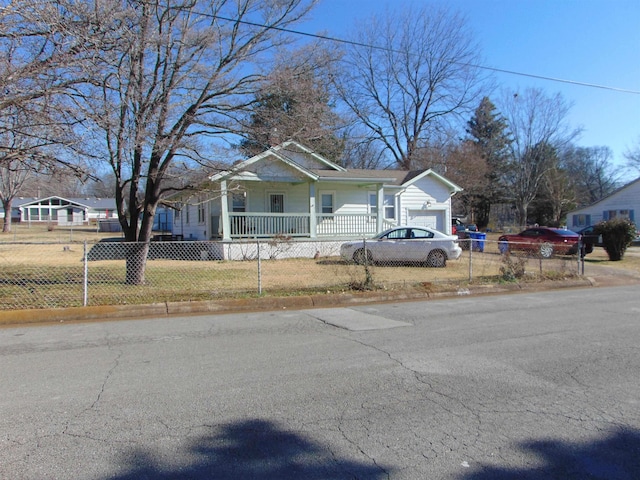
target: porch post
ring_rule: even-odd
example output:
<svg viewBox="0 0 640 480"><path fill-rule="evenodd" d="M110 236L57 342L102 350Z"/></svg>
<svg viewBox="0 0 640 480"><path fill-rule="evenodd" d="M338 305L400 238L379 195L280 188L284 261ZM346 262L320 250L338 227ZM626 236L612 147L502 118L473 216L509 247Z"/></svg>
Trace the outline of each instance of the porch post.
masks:
<svg viewBox="0 0 640 480"><path fill-rule="evenodd" d="M316 202L315 183L311 182L309 184L309 233L311 238L317 238L317 230L316 207Z"/></svg>
<svg viewBox="0 0 640 480"><path fill-rule="evenodd" d="M377 191L377 227L376 232L380 232L383 230L384 208L384 192L383 185L379 183Z"/></svg>
<svg viewBox="0 0 640 480"><path fill-rule="evenodd" d="M221 180L221 210L223 237L223 241L231 241L231 231L229 214L228 207L228 195L227 184L226 180Z"/></svg>

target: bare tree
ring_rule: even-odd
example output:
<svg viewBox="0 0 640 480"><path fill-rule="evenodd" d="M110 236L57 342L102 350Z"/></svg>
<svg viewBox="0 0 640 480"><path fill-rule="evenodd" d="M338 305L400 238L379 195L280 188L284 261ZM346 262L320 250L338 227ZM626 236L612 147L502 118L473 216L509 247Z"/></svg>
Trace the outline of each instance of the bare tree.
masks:
<svg viewBox="0 0 640 480"><path fill-rule="evenodd" d="M261 77L251 63L278 44L282 28L302 18L313 5L313 0L190 0L170 2L105 0L95 4L83 23L95 24L98 30L112 33L96 59L91 85L78 90L75 100L83 109L87 123L115 176L115 196L119 219L126 240L139 242L127 257L126 282L134 284L144 283L145 266L156 208L165 195L176 191L180 165L196 162L206 165L219 141L230 141L228 135L240 130L239 117L245 113Z"/></svg>
<svg viewBox="0 0 640 480"><path fill-rule="evenodd" d="M400 169L413 169L415 151L428 142L426 137L450 117L467 111L478 99L480 79L479 70L475 67L479 62L477 54L478 48L473 42L463 17L446 9L430 5L422 8L390 12L374 17L359 28L355 46L351 47L345 57L344 71L336 80L340 97L367 128L374 139L381 144Z"/></svg>
<svg viewBox="0 0 640 480"><path fill-rule="evenodd" d="M612 193L619 185L619 177L612 163L612 150L608 147L578 147L570 145L561 151L560 160L563 168L567 173L575 194L574 200L577 206L589 205Z"/></svg>
<svg viewBox="0 0 640 480"><path fill-rule="evenodd" d="M73 9L82 9L87 5L77 2L16 0L0 7L0 118L0 171L1 177L0 194L6 213L3 228L5 232L11 229L11 203L32 175L50 175L62 172L84 180L92 175L79 160L83 143L74 135L73 128L78 120L71 112L63 94L67 93L87 80L87 60L91 58L91 42L100 37L100 33L74 21ZM71 23L75 25L75 36L71 39L68 27Z"/></svg>
<svg viewBox="0 0 640 480"><path fill-rule="evenodd" d="M574 200L575 196L573 186L567 173L566 169L563 168L557 156L554 152L548 160L550 165L545 175L541 187L541 196L544 200L550 214L550 220L543 222L552 226L559 227L567 212L575 205Z"/></svg>
<svg viewBox="0 0 640 480"><path fill-rule="evenodd" d="M516 208L517 218L520 225L525 226L529 206L536 198L547 173L556 166L557 152L573 140L581 131L566 124L570 106L559 93L549 97L540 89L528 89L522 94L507 91L503 94L501 109L507 121L512 141L509 145L510 159L505 178L512 200Z"/></svg>
<svg viewBox="0 0 640 480"><path fill-rule="evenodd" d="M20 193L30 179L39 176L51 176L64 169L67 178L86 176L82 168L82 163L63 159L73 141L66 128L67 124L55 109L41 98L6 108L0 118L0 197L5 213L3 232L11 232L11 210L13 201Z"/></svg>
<svg viewBox="0 0 640 480"><path fill-rule="evenodd" d="M627 160L627 167L636 171L640 172L640 135L636 140L635 146L628 148L624 155Z"/></svg>

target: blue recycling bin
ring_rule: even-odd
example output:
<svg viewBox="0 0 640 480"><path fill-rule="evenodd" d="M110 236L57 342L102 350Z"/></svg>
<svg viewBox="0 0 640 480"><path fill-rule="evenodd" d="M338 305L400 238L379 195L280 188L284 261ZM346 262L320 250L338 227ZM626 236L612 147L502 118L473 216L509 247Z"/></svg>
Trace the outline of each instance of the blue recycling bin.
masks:
<svg viewBox="0 0 640 480"><path fill-rule="evenodd" d="M486 239L486 233L477 231L469 231L468 233L471 240L471 246L473 251L477 251L484 252L484 246Z"/></svg>

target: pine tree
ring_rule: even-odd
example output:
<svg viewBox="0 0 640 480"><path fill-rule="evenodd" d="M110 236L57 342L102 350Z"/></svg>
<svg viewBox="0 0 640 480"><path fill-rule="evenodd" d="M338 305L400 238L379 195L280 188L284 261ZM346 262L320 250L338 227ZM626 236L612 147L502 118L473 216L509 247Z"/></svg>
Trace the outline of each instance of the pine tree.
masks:
<svg viewBox="0 0 640 480"><path fill-rule="evenodd" d="M496 107L488 97L484 97L475 111L473 116L469 121L467 131L480 154L487 164L486 180L484 190L477 198L475 208L477 217L476 222L480 225L486 225L488 222L491 204L504 202L506 191L504 177L509 168L508 155L508 147L511 141L506 120L496 112Z"/></svg>

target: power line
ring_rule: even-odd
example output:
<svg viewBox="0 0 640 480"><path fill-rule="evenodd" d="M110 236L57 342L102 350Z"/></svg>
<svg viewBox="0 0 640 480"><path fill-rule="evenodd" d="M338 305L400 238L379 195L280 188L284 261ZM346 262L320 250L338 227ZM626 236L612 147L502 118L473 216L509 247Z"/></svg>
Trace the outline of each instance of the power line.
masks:
<svg viewBox="0 0 640 480"><path fill-rule="evenodd" d="M282 27L270 26L250 21L233 19L219 15L207 14L201 14L207 16L225 21L234 22L247 25L264 28L317 39L359 47L374 49L394 53L402 53L388 48L325 35L313 34ZM635 94L640 95L640 91L602 85L572 80L527 73L474 64L456 62L452 62L453 64L486 70L494 72L539 79L554 82L601 89L623 93Z"/></svg>

